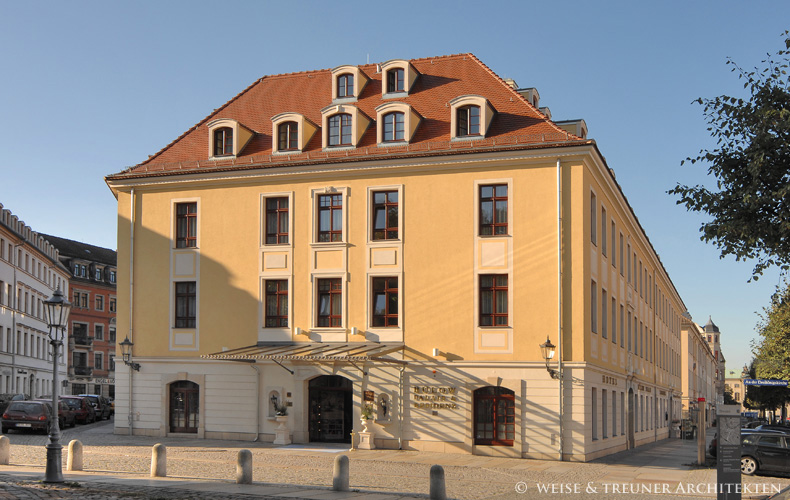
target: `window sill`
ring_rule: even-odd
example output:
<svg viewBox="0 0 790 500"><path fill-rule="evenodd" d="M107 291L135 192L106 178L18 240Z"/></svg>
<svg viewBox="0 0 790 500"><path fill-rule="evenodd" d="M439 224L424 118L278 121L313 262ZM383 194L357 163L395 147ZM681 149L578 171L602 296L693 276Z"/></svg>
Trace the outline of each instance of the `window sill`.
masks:
<svg viewBox="0 0 790 500"><path fill-rule="evenodd" d="M333 105L338 104L347 104L356 103L359 99L355 96L347 96L343 97L337 97L333 98L332 103Z"/></svg>
<svg viewBox="0 0 790 500"><path fill-rule="evenodd" d="M398 91L396 92L388 92L382 95L382 100L392 99L399 98L404 98L409 96L407 95L409 95L407 91Z"/></svg>
<svg viewBox="0 0 790 500"><path fill-rule="evenodd" d="M231 159L236 159L238 155L224 155L220 156L212 156L208 159L211 161L221 161Z"/></svg>
<svg viewBox="0 0 790 500"><path fill-rule="evenodd" d="M341 145L333 146L331 145L324 148L323 148L322 152L331 152L350 151L356 149L356 146L352 144L353 145Z"/></svg>
<svg viewBox="0 0 790 500"><path fill-rule="evenodd" d="M333 242L314 242L310 243L311 247L327 248L336 247L345 247L349 246L348 242L344 241L337 241Z"/></svg>
<svg viewBox="0 0 790 500"><path fill-rule="evenodd" d="M300 149L295 149L291 150L281 150L273 151L272 154L274 156L284 156L296 154L301 154L304 152Z"/></svg>
<svg viewBox="0 0 790 500"><path fill-rule="evenodd" d="M386 239L368 240L367 245L375 247L386 247L396 245L401 245L403 241L399 238L395 239Z"/></svg>
<svg viewBox="0 0 790 500"><path fill-rule="evenodd" d="M383 141L377 144L378 149L379 148L386 148L392 146L394 147L405 146L409 145L409 142L404 140L396 140L394 141Z"/></svg>
<svg viewBox="0 0 790 500"><path fill-rule="evenodd" d="M481 135L467 135L463 136L455 136L451 138L451 142L473 141L486 139L485 138L485 136Z"/></svg>

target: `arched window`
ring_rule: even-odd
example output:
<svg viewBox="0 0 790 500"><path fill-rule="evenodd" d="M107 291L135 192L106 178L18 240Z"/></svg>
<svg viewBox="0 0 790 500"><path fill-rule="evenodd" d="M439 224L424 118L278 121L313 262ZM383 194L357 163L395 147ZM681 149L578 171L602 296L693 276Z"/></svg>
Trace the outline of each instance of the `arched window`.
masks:
<svg viewBox="0 0 790 500"><path fill-rule="evenodd" d="M348 146L352 145L352 116L349 114L338 114L329 118L329 135L328 139L329 146Z"/></svg>
<svg viewBox="0 0 790 500"><path fill-rule="evenodd" d="M199 386L193 382L183 380L170 384L170 432L189 433L197 433L199 422Z"/></svg>
<svg viewBox="0 0 790 500"><path fill-rule="evenodd" d="M214 156L224 156L233 154L233 130L229 127L223 127L214 131Z"/></svg>
<svg viewBox="0 0 790 500"><path fill-rule="evenodd" d="M295 150L299 150L298 139L298 124L292 120L279 125L278 130L278 151Z"/></svg>
<svg viewBox="0 0 790 500"><path fill-rule="evenodd" d="M513 446L515 435L515 395L513 391L502 387L489 386L474 390L474 434L475 444L484 445Z"/></svg>
<svg viewBox="0 0 790 500"><path fill-rule="evenodd" d="M404 141L404 113L400 112L392 112L384 116L383 141Z"/></svg>
<svg viewBox="0 0 790 500"><path fill-rule="evenodd" d="M387 72L387 92L403 92L405 89L404 68L395 68Z"/></svg>
<svg viewBox="0 0 790 500"><path fill-rule="evenodd" d="M462 106L457 111L457 136L463 136L480 135L480 106Z"/></svg>
<svg viewBox="0 0 790 500"><path fill-rule="evenodd" d="M354 75L349 73L348 73L337 76L337 98L354 97Z"/></svg>

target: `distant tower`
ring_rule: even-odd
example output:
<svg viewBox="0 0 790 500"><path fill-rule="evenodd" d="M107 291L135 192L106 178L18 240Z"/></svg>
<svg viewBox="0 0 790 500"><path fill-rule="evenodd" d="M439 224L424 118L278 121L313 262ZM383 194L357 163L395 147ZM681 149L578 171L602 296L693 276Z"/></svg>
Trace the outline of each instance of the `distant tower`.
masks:
<svg viewBox="0 0 790 500"><path fill-rule="evenodd" d="M716 362L716 394L723 394L725 373L725 359L721 351L720 342L720 332L718 327L713 322L711 316L703 328L704 335L714 355Z"/></svg>

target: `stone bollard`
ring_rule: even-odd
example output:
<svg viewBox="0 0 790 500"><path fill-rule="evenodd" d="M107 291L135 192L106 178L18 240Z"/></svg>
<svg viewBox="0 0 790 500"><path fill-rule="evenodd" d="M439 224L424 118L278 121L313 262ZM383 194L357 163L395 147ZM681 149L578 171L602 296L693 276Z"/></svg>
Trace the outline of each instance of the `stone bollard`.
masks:
<svg viewBox="0 0 790 500"><path fill-rule="evenodd" d="M5 436L0 436L0 465L8 465L10 460L10 440Z"/></svg>
<svg viewBox="0 0 790 500"><path fill-rule="evenodd" d="M252 455L250 450L246 449L243 449L238 452L237 459L236 484L252 484Z"/></svg>
<svg viewBox="0 0 790 500"><path fill-rule="evenodd" d="M151 477L166 477L166 446L160 443L153 446L152 452L151 471Z"/></svg>
<svg viewBox="0 0 790 500"><path fill-rule="evenodd" d="M71 440L68 446L67 471L83 471L83 444L78 440Z"/></svg>
<svg viewBox="0 0 790 500"><path fill-rule="evenodd" d="M333 476L333 485L332 489L335 491L349 491L349 460L347 455L339 455L334 459Z"/></svg>
<svg viewBox="0 0 790 500"><path fill-rule="evenodd" d="M445 476L443 467L439 465L433 465L430 470L430 494L429 496L431 500L446 500Z"/></svg>

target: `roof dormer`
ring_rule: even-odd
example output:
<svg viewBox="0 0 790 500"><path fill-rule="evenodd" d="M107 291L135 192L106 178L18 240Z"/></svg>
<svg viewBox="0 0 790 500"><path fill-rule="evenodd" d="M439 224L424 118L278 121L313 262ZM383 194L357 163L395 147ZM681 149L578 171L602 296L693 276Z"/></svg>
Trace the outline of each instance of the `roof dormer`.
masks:
<svg viewBox="0 0 790 500"><path fill-rule="evenodd" d="M369 79L357 66L345 65L331 69L332 77L332 96L333 100L350 101L354 101L358 99Z"/></svg>
<svg viewBox="0 0 790 500"><path fill-rule="evenodd" d="M322 116L322 147L325 149L329 148L348 147L357 147L361 139L371 122L371 120L355 106L339 104L333 104L321 110Z"/></svg>
<svg viewBox="0 0 790 500"><path fill-rule="evenodd" d="M281 113L272 117L272 149L274 153L299 153L304 150L318 129L319 128L302 114L291 112Z"/></svg>
<svg viewBox="0 0 790 500"><path fill-rule="evenodd" d="M414 83L419 75L419 72L406 60L391 60L380 64L382 76L382 98L400 97L408 95Z"/></svg>
<svg viewBox="0 0 790 500"><path fill-rule="evenodd" d="M450 101L449 105L451 109L451 139L467 139L484 138L494 117L495 111L487 99L478 95L464 95L456 98Z"/></svg>
<svg viewBox="0 0 790 500"><path fill-rule="evenodd" d="M209 158L218 159L238 156L249 141L253 137L254 133L242 125L238 121L231 119L216 119L207 124L209 131Z"/></svg>
<svg viewBox="0 0 790 500"><path fill-rule="evenodd" d="M376 118L377 126L377 142L379 145L391 143L410 143L422 118L415 112L411 106L403 102L394 101L383 104L375 108L377 114Z"/></svg>

